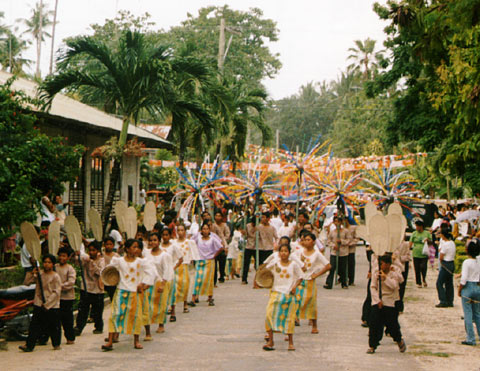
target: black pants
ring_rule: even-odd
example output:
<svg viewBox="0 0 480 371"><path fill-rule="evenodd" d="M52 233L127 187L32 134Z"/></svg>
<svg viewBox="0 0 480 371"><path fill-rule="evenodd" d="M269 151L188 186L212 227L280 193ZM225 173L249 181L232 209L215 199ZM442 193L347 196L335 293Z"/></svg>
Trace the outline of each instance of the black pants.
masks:
<svg viewBox="0 0 480 371"><path fill-rule="evenodd" d="M453 277L454 267L454 261L442 261L439 273L436 284L437 287L438 297L441 304L453 305L454 295Z"/></svg>
<svg viewBox="0 0 480 371"><path fill-rule="evenodd" d="M102 293L100 294L86 293L82 290L80 293L80 297L79 308L77 318L77 323L76 328L81 332L84 328L87 322L89 315L90 314L94 321L95 326L95 330L103 331L103 327L104 325L103 320L104 298L104 294Z"/></svg>
<svg viewBox="0 0 480 371"><path fill-rule="evenodd" d="M254 249L245 249L244 252L243 269L242 280L243 282L247 282L248 273L251 260L252 256L254 258L255 262L256 263L257 263L256 258L256 250ZM274 252L271 250L259 250L259 258L258 265L260 265L264 263L264 261Z"/></svg>
<svg viewBox="0 0 480 371"><path fill-rule="evenodd" d="M367 295L364 301L362 308L362 314L361 318L362 322L366 322L368 325L370 320L371 304L371 294L370 289L371 279L369 279L367 285Z"/></svg>
<svg viewBox="0 0 480 371"><path fill-rule="evenodd" d="M105 285L104 288L108 295L111 303L112 301L113 303L113 297L115 293L116 289L117 286L111 286Z"/></svg>
<svg viewBox="0 0 480 371"><path fill-rule="evenodd" d="M226 257L226 253L222 251L215 259L215 264L214 283L216 286L217 282L217 277L219 271L220 276L220 280L224 281L225 277Z"/></svg>
<svg viewBox="0 0 480 371"><path fill-rule="evenodd" d="M347 283L346 270L347 268L348 256L338 257L339 268L338 266L338 273L340 277L340 282L342 285L342 287L348 286ZM337 258L336 256L331 254L330 257L330 262L331 268L329 272L329 274L326 280L326 285L330 287L330 289L333 285L333 281L336 273L336 266Z"/></svg>
<svg viewBox="0 0 480 371"><path fill-rule="evenodd" d="M399 312L403 312L404 310L404 303L403 299L404 299L405 290L408 278L409 270L409 263L407 260L404 265L404 270L402 274L404 281L400 284L399 291L400 301L399 299L396 303L396 307Z"/></svg>
<svg viewBox="0 0 480 371"><path fill-rule="evenodd" d="M46 310L38 306L34 306L32 318L29 328L29 332L26 345L29 349L34 349L36 343L42 334L47 334L51 338L52 344L55 347L60 345L61 339L61 331L60 322L59 309L54 309Z"/></svg>
<svg viewBox="0 0 480 371"><path fill-rule="evenodd" d="M422 282L426 282L426 278L428 262L428 258L415 258L414 256L413 260L415 273L416 283L418 285L422 285Z"/></svg>
<svg viewBox="0 0 480 371"><path fill-rule="evenodd" d="M74 300L60 300L60 321L63 328L64 333L65 337L68 341L75 341L75 334L73 329L74 323L73 308Z"/></svg>
<svg viewBox="0 0 480 371"><path fill-rule="evenodd" d="M399 324L398 319L398 310L394 307L388 307L384 306L381 310L377 305L371 307L369 330L369 346L375 349L378 347L383 336L383 333L385 326L387 331L392 337L395 342L400 342L402 339L402 335Z"/></svg>
<svg viewBox="0 0 480 371"><path fill-rule="evenodd" d="M356 263L355 256L355 252L351 252L350 254L349 252L348 259L348 284L350 285L354 284L355 276L355 267Z"/></svg>

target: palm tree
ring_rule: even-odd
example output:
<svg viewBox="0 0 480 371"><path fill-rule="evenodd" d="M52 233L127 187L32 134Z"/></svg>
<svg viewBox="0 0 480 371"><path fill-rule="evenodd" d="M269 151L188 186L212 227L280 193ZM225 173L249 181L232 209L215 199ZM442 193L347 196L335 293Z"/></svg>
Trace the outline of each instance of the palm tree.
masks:
<svg viewBox="0 0 480 371"><path fill-rule="evenodd" d="M55 0L55 5L53 13L52 31L51 40L51 44L50 59L49 74L52 74L53 70L53 61L54 49L55 35L57 19L58 1L59 0Z"/></svg>
<svg viewBox="0 0 480 371"><path fill-rule="evenodd" d="M263 114L266 108L266 102L267 94L264 88L257 88L251 89L236 79L226 83L227 89L231 95L231 99L230 114L227 118L230 129L230 142L226 147L227 153L233 164L233 172L235 172L237 162L243 157L245 150L249 125L252 125L261 131L262 137L262 146L272 139L272 132L270 127L265 123Z"/></svg>
<svg viewBox="0 0 480 371"><path fill-rule="evenodd" d="M376 41L368 38L362 42L361 40L354 40L356 47L349 48L348 51L354 53L350 55L346 58L355 61L347 67L348 71L358 71L362 72L362 77L366 80L372 77L372 73L378 69L378 62L382 55L382 52L375 52Z"/></svg>
<svg viewBox="0 0 480 371"><path fill-rule="evenodd" d="M27 28L27 30L23 33L27 33L32 35L36 43L36 68L35 77L40 80L41 76L40 63L41 57L41 50L42 42L44 42L46 37L52 37L48 32L44 31L45 28L52 24L50 17L53 13L52 11L48 11L42 1L40 0L32 10L32 14L31 18L27 19L20 19L20 21L24 23Z"/></svg>
<svg viewBox="0 0 480 371"><path fill-rule="evenodd" d="M118 108L118 112L123 116L123 123L121 132L118 140L119 150L114 160L108 193L103 214L104 229L106 228L112 208L114 196L120 176L120 163L123 150L127 140L128 129L130 124L137 124L139 114L142 110L146 110L153 115L162 111L165 107L165 97L173 96L172 83L175 75L168 61L170 51L167 47L152 44L146 41L144 35L138 32L128 30L122 33L117 46L111 47L102 41L89 36L68 40L66 52L59 58L59 63L67 66L55 75L49 76L42 85L43 92L42 97L47 99L47 104L51 103L55 94L65 89L77 89L83 87L89 87L92 92L110 98ZM76 65L70 63L82 56L98 62L98 68L92 71L82 68L82 64Z"/></svg>
<svg viewBox="0 0 480 371"><path fill-rule="evenodd" d="M17 36L9 30L4 33L4 37L1 38L0 49L0 65L6 70L13 74L24 74L23 68L31 63L31 61L22 57L22 53L27 50L28 46L27 42Z"/></svg>

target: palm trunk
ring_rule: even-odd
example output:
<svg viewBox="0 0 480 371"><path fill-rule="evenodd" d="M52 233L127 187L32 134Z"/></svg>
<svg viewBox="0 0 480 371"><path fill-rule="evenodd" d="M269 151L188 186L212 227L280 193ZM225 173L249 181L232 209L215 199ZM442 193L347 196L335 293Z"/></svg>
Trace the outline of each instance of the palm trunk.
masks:
<svg viewBox="0 0 480 371"><path fill-rule="evenodd" d="M111 175L110 176L110 180L107 197L103 211L102 215L103 231L103 235L106 236L107 228L113 206L114 197L116 192L118 183L120 179L120 169L121 159L114 159L114 162Z"/></svg>
<svg viewBox="0 0 480 371"><path fill-rule="evenodd" d="M42 0L40 0L39 7L39 29L37 35L37 60L35 77L39 79L41 78L40 62L41 56L41 47L43 32L43 4Z"/></svg>
<svg viewBox="0 0 480 371"><path fill-rule="evenodd" d="M54 16L53 20L52 31L51 44L50 61L49 74L51 75L53 72L53 63L54 47L55 33L56 23L58 4L58 0L55 0Z"/></svg>
<svg viewBox="0 0 480 371"><path fill-rule="evenodd" d="M121 153L118 157L114 158L114 162L112 172L110 176L110 182L107 197L103 211L102 216L104 235L106 235L107 226L109 221L111 212L113 207L114 198L117 187L120 180L120 174L121 162L123 157ZM130 122L131 116L124 116L123 120L122 129L119 138L119 145L122 153L126 143L128 135L128 129Z"/></svg>

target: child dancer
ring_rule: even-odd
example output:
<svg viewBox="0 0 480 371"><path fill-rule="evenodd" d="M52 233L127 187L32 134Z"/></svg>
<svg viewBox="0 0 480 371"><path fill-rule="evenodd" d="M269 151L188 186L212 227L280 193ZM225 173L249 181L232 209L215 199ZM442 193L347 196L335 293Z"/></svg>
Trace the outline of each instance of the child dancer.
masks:
<svg viewBox="0 0 480 371"><path fill-rule="evenodd" d="M134 334L134 349L143 349L139 339L142 323L142 303L139 297L139 293L153 284L156 275L147 259L141 259L137 257L138 241L134 239L128 239L125 243L125 251L126 255L122 257L113 257L110 264L119 271L120 279L113 299L110 319L109 320L109 336L106 344L102 345L102 349L106 351L113 351L114 334L121 333Z"/></svg>
<svg viewBox="0 0 480 371"><path fill-rule="evenodd" d="M104 254L103 254L105 262L105 266L109 265L113 257L119 257L120 255L114 251L115 244L115 240L111 237L106 237L103 242L104 250ZM112 302L113 298L116 288L116 286L112 286L104 285L105 293L106 291L110 299L110 302Z"/></svg>
<svg viewBox="0 0 480 371"><path fill-rule="evenodd" d="M62 283L60 301L60 319L68 345L74 344L75 340L75 333L73 327L74 323L73 306L75 299L75 290L74 288L76 280L76 271L68 262L69 256L69 252L64 246L58 250L58 263L56 265L56 271L60 278Z"/></svg>
<svg viewBox="0 0 480 371"><path fill-rule="evenodd" d="M232 240L228 246L227 262L226 267L226 279L230 278L230 279L234 280L235 276L240 277L237 273L237 266L236 264L240 250L239 249L239 245L242 239L242 235L240 231L236 230L233 234Z"/></svg>
<svg viewBox="0 0 480 371"><path fill-rule="evenodd" d="M29 328L29 334L25 345L18 346L23 352L32 352L39 337L40 337L45 330L51 338L54 350L60 350L61 334L59 310L60 306L60 300L62 285L60 277L54 270L56 260L53 255L48 254L43 257L43 270L41 273L41 281L43 290L41 290L38 278L39 271L35 267L32 281L36 281L36 287L34 301L34 306L32 319Z"/></svg>
<svg viewBox="0 0 480 371"><path fill-rule="evenodd" d="M213 233L211 233L209 224L206 221L201 228L201 233L196 235L194 239L198 249L199 255L196 264L196 269L194 285L194 291L192 297L192 302L197 303L199 302L199 295L208 295L208 306L214 306L213 292L214 284L215 257L219 255L224 250L220 238Z"/></svg>
<svg viewBox="0 0 480 371"><path fill-rule="evenodd" d="M312 334L318 334L317 321L317 289L315 279L330 270L331 266L326 258L315 247L316 236L312 232L307 232L304 236L303 249L294 253L300 261L304 262L304 278L297 289L296 298L298 305L297 314L297 318L311 320L312 324Z"/></svg>
<svg viewBox="0 0 480 371"><path fill-rule="evenodd" d="M153 295L153 285L146 287L146 285L139 294L139 299L142 304L142 322L145 326L146 334L144 341L153 341L150 330L150 325L153 313L153 303L152 299ZM136 253L136 257L142 260L144 255L143 252L143 240L137 240L138 242ZM150 270L154 271L155 269L152 261L145 257L146 262L150 265ZM143 281L143 277L145 273L142 273L139 279Z"/></svg>
<svg viewBox="0 0 480 371"><path fill-rule="evenodd" d="M391 268L392 264L392 260L390 255L384 255L379 258L380 262L380 269L375 269L376 261L372 260L372 278L370 286L371 294L371 309L369 325L369 345L368 354L373 354L378 346L383 336L383 331L385 326L387 332L398 345L399 349L402 353L406 351L406 345L403 339L398 320L398 310L395 306L395 302L399 299L399 285L403 280L402 275ZM379 288L380 284L382 296L379 295ZM379 284L379 277L382 282Z"/></svg>
<svg viewBox="0 0 480 371"><path fill-rule="evenodd" d="M267 351L275 350L274 345L273 332L281 332L288 335L289 345L288 350L292 351L295 350L293 342L293 336L295 324L295 315L296 309L295 296L295 292L303 277L303 272L297 264L289 259L291 249L289 245L281 245L279 251L280 260L271 261L266 267L272 271L274 277L274 281L266 311L266 318L265 325L268 336L267 344L262 348Z"/></svg>
<svg viewBox="0 0 480 371"><path fill-rule="evenodd" d="M151 320L149 324L145 326L147 337L150 336L150 323L157 323L158 324L157 333L161 333L165 332L164 325L166 322L168 306L168 302L171 286L171 267L172 263L170 255L162 249L160 247L160 235L157 233L151 233L149 237L149 247L151 248L144 250L147 252L146 257L153 265L155 269L156 275L152 296L152 306L153 304Z"/></svg>
<svg viewBox="0 0 480 371"><path fill-rule="evenodd" d="M82 264L86 289L86 293L83 284L80 293L80 299L79 308L75 330L77 336L80 336L87 322L88 317L91 309L91 315L94 321L95 327L93 333L98 334L103 333L104 288L100 278L102 272L105 266L105 262L101 252L101 243L97 241L92 241L88 246L88 255L83 253L77 252L80 257L80 264Z"/></svg>
<svg viewBox="0 0 480 371"><path fill-rule="evenodd" d="M186 229L184 224L179 224L177 227L177 237L176 242L183 255L183 260L181 265L175 270L176 292L176 302L183 302L184 306L183 313L189 313L188 304L188 296L190 283L189 268L190 263L195 259L198 259L198 252L197 247L194 241L186 238Z"/></svg>
<svg viewBox="0 0 480 371"><path fill-rule="evenodd" d="M176 279L175 272L178 267L183 263L183 254L177 245L177 244L171 241L172 235L172 230L168 228L164 228L161 234L162 240L160 247L161 249L169 254L172 262L169 268L169 274L170 290L169 294L168 303L171 308L170 314L171 312L170 322L175 322L176 320L175 312L176 296Z"/></svg>

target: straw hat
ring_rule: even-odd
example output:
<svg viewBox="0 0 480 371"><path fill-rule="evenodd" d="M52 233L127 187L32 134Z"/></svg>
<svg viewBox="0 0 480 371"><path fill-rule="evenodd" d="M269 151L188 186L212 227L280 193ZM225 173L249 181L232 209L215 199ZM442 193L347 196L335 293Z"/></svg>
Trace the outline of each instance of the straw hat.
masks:
<svg viewBox="0 0 480 371"><path fill-rule="evenodd" d="M114 267L112 266L108 266L102 271L101 276L101 278L104 284L108 286L115 286L119 283L120 277L118 270Z"/></svg>
<svg viewBox="0 0 480 371"><path fill-rule="evenodd" d="M255 276L255 281L260 287L267 288L271 288L273 285L274 277L272 272L268 269L266 269L266 264L262 264L257 271L256 275Z"/></svg>

